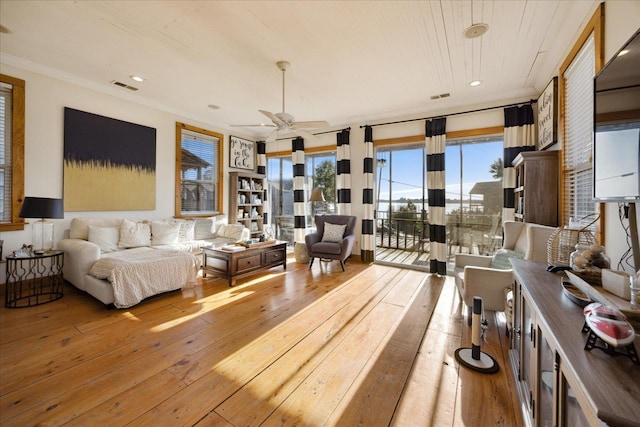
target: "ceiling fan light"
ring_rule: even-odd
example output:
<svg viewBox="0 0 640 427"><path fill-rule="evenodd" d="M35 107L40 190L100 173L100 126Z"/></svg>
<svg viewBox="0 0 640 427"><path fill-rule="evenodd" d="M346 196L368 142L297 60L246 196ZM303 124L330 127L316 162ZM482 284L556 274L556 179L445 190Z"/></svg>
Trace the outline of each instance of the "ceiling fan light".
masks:
<svg viewBox="0 0 640 427"><path fill-rule="evenodd" d="M130 78L135 81L138 82L144 82L145 80L146 79L142 77L137 75L131 75Z"/></svg>
<svg viewBox="0 0 640 427"><path fill-rule="evenodd" d="M482 82L481 80L474 80L469 83L469 84L471 87L475 87L479 86Z"/></svg>

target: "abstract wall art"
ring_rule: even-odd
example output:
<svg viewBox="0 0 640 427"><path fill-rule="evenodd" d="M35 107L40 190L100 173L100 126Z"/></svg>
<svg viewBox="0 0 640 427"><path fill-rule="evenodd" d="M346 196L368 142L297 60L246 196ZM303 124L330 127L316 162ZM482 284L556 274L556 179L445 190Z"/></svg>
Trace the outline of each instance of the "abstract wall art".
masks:
<svg viewBox="0 0 640 427"><path fill-rule="evenodd" d="M94 211L155 210L156 201L156 129L65 107L64 114L64 211Z"/></svg>

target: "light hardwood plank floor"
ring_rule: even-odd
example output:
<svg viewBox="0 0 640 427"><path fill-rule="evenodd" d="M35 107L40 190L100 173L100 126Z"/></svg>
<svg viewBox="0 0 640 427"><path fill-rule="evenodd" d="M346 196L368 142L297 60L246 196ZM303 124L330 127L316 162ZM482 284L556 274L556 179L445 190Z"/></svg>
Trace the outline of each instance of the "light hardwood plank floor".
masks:
<svg viewBox="0 0 640 427"><path fill-rule="evenodd" d="M290 258L286 272L281 266L242 280L230 289L225 279L198 279L198 286L153 298L127 310L109 309L67 283L63 299L32 308L0 310L0 426L121 426L245 426L249 425L344 426L522 426L522 421L509 365L503 319L490 313L490 326L483 350L496 357L501 371L492 375L480 374L459 366L453 355L457 348L470 346L469 334L452 277L435 277L423 272L349 261L343 273L338 263L316 263L312 270Z"/></svg>

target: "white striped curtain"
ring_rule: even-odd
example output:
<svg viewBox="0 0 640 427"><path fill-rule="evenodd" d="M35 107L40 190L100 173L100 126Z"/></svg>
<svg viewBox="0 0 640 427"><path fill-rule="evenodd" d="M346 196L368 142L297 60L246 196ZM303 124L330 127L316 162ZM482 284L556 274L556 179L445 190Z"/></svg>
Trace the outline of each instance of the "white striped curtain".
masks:
<svg viewBox="0 0 640 427"><path fill-rule="evenodd" d="M266 168L267 164L266 155L266 143L263 141L256 142L257 152L257 173L261 175L265 176L263 183L263 191L264 193L262 199L264 204L263 209L263 224L268 224L269 210L268 199L268 184L266 176Z"/></svg>
<svg viewBox="0 0 640 427"><path fill-rule="evenodd" d="M337 133L337 149L336 158L337 180L336 184L337 192L337 210L338 214L347 215L351 215L351 184L350 161L350 129L345 129Z"/></svg>
<svg viewBox="0 0 640 427"><path fill-rule="evenodd" d="M446 212L445 205L446 201L445 186L445 159L446 137L446 118L438 118L426 121L426 138L425 142L426 148L428 209L430 244L430 272L446 276L447 241L446 234Z"/></svg>
<svg viewBox="0 0 640 427"><path fill-rule="evenodd" d="M504 109L504 119L505 123L504 132L504 148L503 161L504 165L503 176L503 208L502 217L503 221L514 220L515 204L514 190L516 186L516 178L515 169L512 165L512 162L519 153L525 151L531 151L535 150L535 132L533 112L531 104L520 106L508 107Z"/></svg>
<svg viewBox="0 0 640 427"><path fill-rule="evenodd" d="M364 182L362 202L364 207L363 214L361 234L361 256L362 262L373 262L375 253L374 218L373 193L374 179L373 149L372 126L365 126L365 135L364 139L365 147L365 151L363 163Z"/></svg>
<svg viewBox="0 0 640 427"><path fill-rule="evenodd" d="M306 208L305 185L305 164L304 141L302 138L298 137L292 140L292 155L293 177L294 207L294 242L305 244L306 222Z"/></svg>

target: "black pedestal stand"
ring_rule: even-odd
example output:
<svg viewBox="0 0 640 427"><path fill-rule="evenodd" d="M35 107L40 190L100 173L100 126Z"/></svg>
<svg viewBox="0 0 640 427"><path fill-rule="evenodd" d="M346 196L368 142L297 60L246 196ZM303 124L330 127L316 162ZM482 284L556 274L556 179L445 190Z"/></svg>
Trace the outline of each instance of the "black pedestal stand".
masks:
<svg viewBox="0 0 640 427"><path fill-rule="evenodd" d="M466 367L482 373L493 373L498 372L499 366L493 357L485 353L480 351L481 329L482 297L474 297L473 304L472 333L472 348L460 348L455 351L456 360L462 365Z"/></svg>

